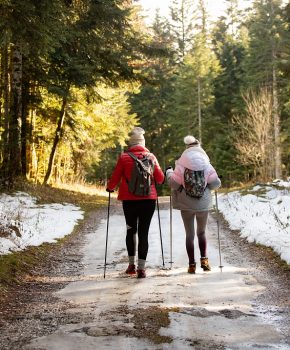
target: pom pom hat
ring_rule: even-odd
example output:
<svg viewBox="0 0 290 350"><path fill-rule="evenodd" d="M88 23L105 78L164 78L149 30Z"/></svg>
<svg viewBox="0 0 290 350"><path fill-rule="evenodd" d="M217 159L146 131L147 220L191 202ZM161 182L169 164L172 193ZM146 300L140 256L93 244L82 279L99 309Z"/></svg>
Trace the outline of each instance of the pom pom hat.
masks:
<svg viewBox="0 0 290 350"><path fill-rule="evenodd" d="M184 142L187 147L191 147L193 145L198 145L201 143L193 136L189 135L185 137L184 138Z"/></svg>
<svg viewBox="0 0 290 350"><path fill-rule="evenodd" d="M134 127L132 131L131 131L129 135L130 137L128 141L129 146L140 145L144 146L145 148L145 140L144 136L145 132L141 127Z"/></svg>

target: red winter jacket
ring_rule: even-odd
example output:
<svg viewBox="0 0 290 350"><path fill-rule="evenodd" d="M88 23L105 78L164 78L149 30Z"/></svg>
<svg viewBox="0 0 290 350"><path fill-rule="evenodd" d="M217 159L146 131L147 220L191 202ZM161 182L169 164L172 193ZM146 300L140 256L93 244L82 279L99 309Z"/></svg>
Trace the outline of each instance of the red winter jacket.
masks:
<svg viewBox="0 0 290 350"><path fill-rule="evenodd" d="M157 199L157 193L154 182L156 181L158 184L162 184L164 181L164 175L161 169L155 156L146 148L140 145L130 146L127 151L133 153L139 158L141 158L145 155L150 156L153 161L154 165L154 171L153 176L155 181L152 181L151 188L151 192L149 196L137 196L129 192L128 187L127 181L129 181L134 163L132 157L125 152L121 154L116 165L111 177L106 187L110 190L114 190L121 180L121 183L119 188L118 197L119 200L132 200L153 199Z"/></svg>

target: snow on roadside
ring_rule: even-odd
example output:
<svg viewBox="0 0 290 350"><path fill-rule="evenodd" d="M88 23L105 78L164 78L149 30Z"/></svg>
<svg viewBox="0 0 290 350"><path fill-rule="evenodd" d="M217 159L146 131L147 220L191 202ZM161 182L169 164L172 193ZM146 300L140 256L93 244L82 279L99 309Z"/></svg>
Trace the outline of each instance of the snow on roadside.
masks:
<svg viewBox="0 0 290 350"><path fill-rule="evenodd" d="M36 204L36 198L22 192L17 192L14 196L5 194L0 194L0 254L6 254L14 251L21 250L29 246L37 246L45 242L51 243L64 236L71 233L78 220L83 219L83 213L79 207L69 204Z"/></svg>
<svg viewBox="0 0 290 350"><path fill-rule="evenodd" d="M258 243L273 248L275 252L279 254L281 258L290 264L290 191L289 193L290 182L274 182L275 186L269 185L264 186L258 185L249 190L245 193L242 191L236 191L225 194L220 194L218 203L219 209L223 214L231 229L240 230L241 236L246 238L250 242Z"/></svg>
<svg viewBox="0 0 290 350"><path fill-rule="evenodd" d="M231 229L239 230L242 237L246 238L250 242L254 242L271 247L290 265L290 181L276 181L271 184L255 186L247 191L236 191L219 195L218 202L219 209L227 220ZM5 254L11 251L20 250L32 245L39 245L44 242L53 242L57 239L71 233L78 220L83 219L83 213L78 207L68 204L48 204L42 205L36 204L36 199L25 193L18 192L13 196L0 194L0 254Z"/></svg>

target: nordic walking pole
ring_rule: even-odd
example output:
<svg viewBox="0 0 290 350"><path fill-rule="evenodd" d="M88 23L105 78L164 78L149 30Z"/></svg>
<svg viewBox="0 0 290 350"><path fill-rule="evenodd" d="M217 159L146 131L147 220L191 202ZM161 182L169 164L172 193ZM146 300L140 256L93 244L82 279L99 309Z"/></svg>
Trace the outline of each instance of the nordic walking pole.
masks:
<svg viewBox="0 0 290 350"><path fill-rule="evenodd" d="M217 191L215 191L216 210L217 222L218 237L219 253L219 257L220 265L219 267L221 270L222 273L222 268L223 268L222 264L221 253L220 236L220 232L219 217L218 202L217 195Z"/></svg>
<svg viewBox="0 0 290 350"><path fill-rule="evenodd" d="M157 207L158 217L159 225L160 237L161 247L162 257L163 263L163 267L165 267L164 259L163 248L162 238L161 227L160 217L159 206L158 195L157 198Z"/></svg>
<svg viewBox="0 0 290 350"><path fill-rule="evenodd" d="M107 252L108 236L109 223L110 209L110 205L111 193L109 192L108 202L107 217L107 222L106 237L105 254L104 271L104 280L105 278L106 268Z"/></svg>
<svg viewBox="0 0 290 350"><path fill-rule="evenodd" d="M172 250L172 197L170 193L170 262L171 266L170 268L172 269L173 260L172 255L173 257Z"/></svg>

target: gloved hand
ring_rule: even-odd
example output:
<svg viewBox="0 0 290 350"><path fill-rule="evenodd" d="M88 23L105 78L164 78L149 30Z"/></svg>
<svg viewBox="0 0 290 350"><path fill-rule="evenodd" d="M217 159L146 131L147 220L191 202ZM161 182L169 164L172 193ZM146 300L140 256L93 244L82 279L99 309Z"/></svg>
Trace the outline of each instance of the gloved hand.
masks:
<svg viewBox="0 0 290 350"><path fill-rule="evenodd" d="M109 188L106 188L106 191L110 193L114 192L114 190L110 190Z"/></svg>
<svg viewBox="0 0 290 350"><path fill-rule="evenodd" d="M166 173L169 169L173 169L172 166L168 166L168 168L167 166L164 173L166 177Z"/></svg>

